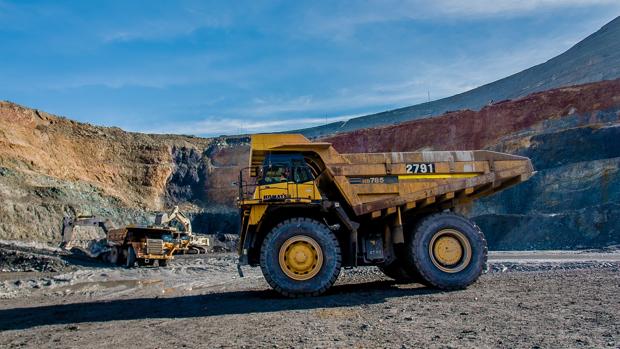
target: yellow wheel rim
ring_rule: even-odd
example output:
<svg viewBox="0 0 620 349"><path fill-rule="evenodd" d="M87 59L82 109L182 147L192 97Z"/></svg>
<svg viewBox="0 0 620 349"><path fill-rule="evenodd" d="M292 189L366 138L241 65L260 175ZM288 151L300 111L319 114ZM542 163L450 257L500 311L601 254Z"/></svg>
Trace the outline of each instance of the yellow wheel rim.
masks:
<svg viewBox="0 0 620 349"><path fill-rule="evenodd" d="M290 237L281 247L279 253L279 263L282 270L286 275L292 279L301 281L310 279L316 275L321 269L323 261L323 253L318 243L313 239L307 236L301 235Z"/></svg>
<svg viewBox="0 0 620 349"><path fill-rule="evenodd" d="M448 273L455 273L461 271L467 267L471 260L472 251L470 242L462 232L452 229L444 229L437 232L432 238L429 244L429 253L432 263L439 269Z"/></svg>

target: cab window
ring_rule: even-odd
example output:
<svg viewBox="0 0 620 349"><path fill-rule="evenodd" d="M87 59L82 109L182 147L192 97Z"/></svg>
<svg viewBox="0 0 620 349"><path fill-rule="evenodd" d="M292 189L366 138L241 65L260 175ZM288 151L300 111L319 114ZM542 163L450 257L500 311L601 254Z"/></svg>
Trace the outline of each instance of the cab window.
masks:
<svg viewBox="0 0 620 349"><path fill-rule="evenodd" d="M292 165L292 170L293 176L292 180L296 183L304 183L310 181L314 179L310 170L305 161L300 158L292 159L291 163Z"/></svg>
<svg viewBox="0 0 620 349"><path fill-rule="evenodd" d="M288 182L290 178L290 172L288 164L276 164L278 163L269 165L263 167L262 171L262 175L259 180L259 184L273 184L277 183Z"/></svg>
<svg viewBox="0 0 620 349"><path fill-rule="evenodd" d="M305 166L297 166L293 168L293 181L296 183L303 183L314 180L313 179L313 178L309 168Z"/></svg>
<svg viewBox="0 0 620 349"><path fill-rule="evenodd" d="M259 176L258 184L261 185L287 182L304 183L314 180L314 177L310 169L301 154L268 154L262 166L259 171Z"/></svg>

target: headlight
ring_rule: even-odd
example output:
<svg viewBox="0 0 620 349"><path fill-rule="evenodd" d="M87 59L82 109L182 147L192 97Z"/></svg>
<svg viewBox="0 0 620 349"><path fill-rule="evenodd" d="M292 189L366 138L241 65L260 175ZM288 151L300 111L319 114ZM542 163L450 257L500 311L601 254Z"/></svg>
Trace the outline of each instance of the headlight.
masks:
<svg viewBox="0 0 620 349"><path fill-rule="evenodd" d="M186 240L190 240L190 237L186 235L185 235L181 237L181 240L188 241Z"/></svg>
<svg viewBox="0 0 620 349"><path fill-rule="evenodd" d="M161 237L164 242L168 242L170 243L174 241L174 239L172 235L170 234L163 234Z"/></svg>

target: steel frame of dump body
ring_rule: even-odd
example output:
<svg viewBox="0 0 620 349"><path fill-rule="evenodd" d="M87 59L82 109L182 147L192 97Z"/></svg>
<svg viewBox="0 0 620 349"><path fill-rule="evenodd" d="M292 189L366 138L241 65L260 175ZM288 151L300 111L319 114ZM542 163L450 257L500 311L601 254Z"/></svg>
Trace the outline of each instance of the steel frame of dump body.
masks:
<svg viewBox="0 0 620 349"><path fill-rule="evenodd" d="M406 210L421 206L426 206L448 201L456 202L471 200L480 196L487 195L526 180L534 173L530 160L523 157L487 151L461 151L457 152L410 152L388 153L342 154L349 164L325 164L357 217L368 214L379 215L378 211L400 207ZM393 182L362 184L355 184L350 180L357 177L368 178L395 178ZM413 164L432 164L433 173L411 173L409 167Z"/></svg>

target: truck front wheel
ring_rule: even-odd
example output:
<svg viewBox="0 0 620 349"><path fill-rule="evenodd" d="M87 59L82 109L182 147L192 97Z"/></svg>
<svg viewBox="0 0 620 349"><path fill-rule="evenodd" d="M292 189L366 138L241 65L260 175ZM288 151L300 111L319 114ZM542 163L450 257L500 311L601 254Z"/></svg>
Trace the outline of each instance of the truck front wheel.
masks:
<svg viewBox="0 0 620 349"><path fill-rule="evenodd" d="M407 248L406 263L408 267L417 271L426 284L442 289L459 289L464 288L476 281L481 274L487 260L487 245L483 234L475 224L463 216L449 212L432 214L419 221L412 233L406 239Z"/></svg>
<svg viewBox="0 0 620 349"><path fill-rule="evenodd" d="M108 262L114 265L118 265L120 261L120 252L118 247L114 246L111 247L107 257Z"/></svg>
<svg viewBox="0 0 620 349"><path fill-rule="evenodd" d="M338 277L341 267L341 252L337 239L327 226L315 220L308 218L294 218L283 221L269 232L262 243L260 259L261 270L266 280L272 288L281 294L288 297L313 296L321 294L331 287Z"/></svg>

